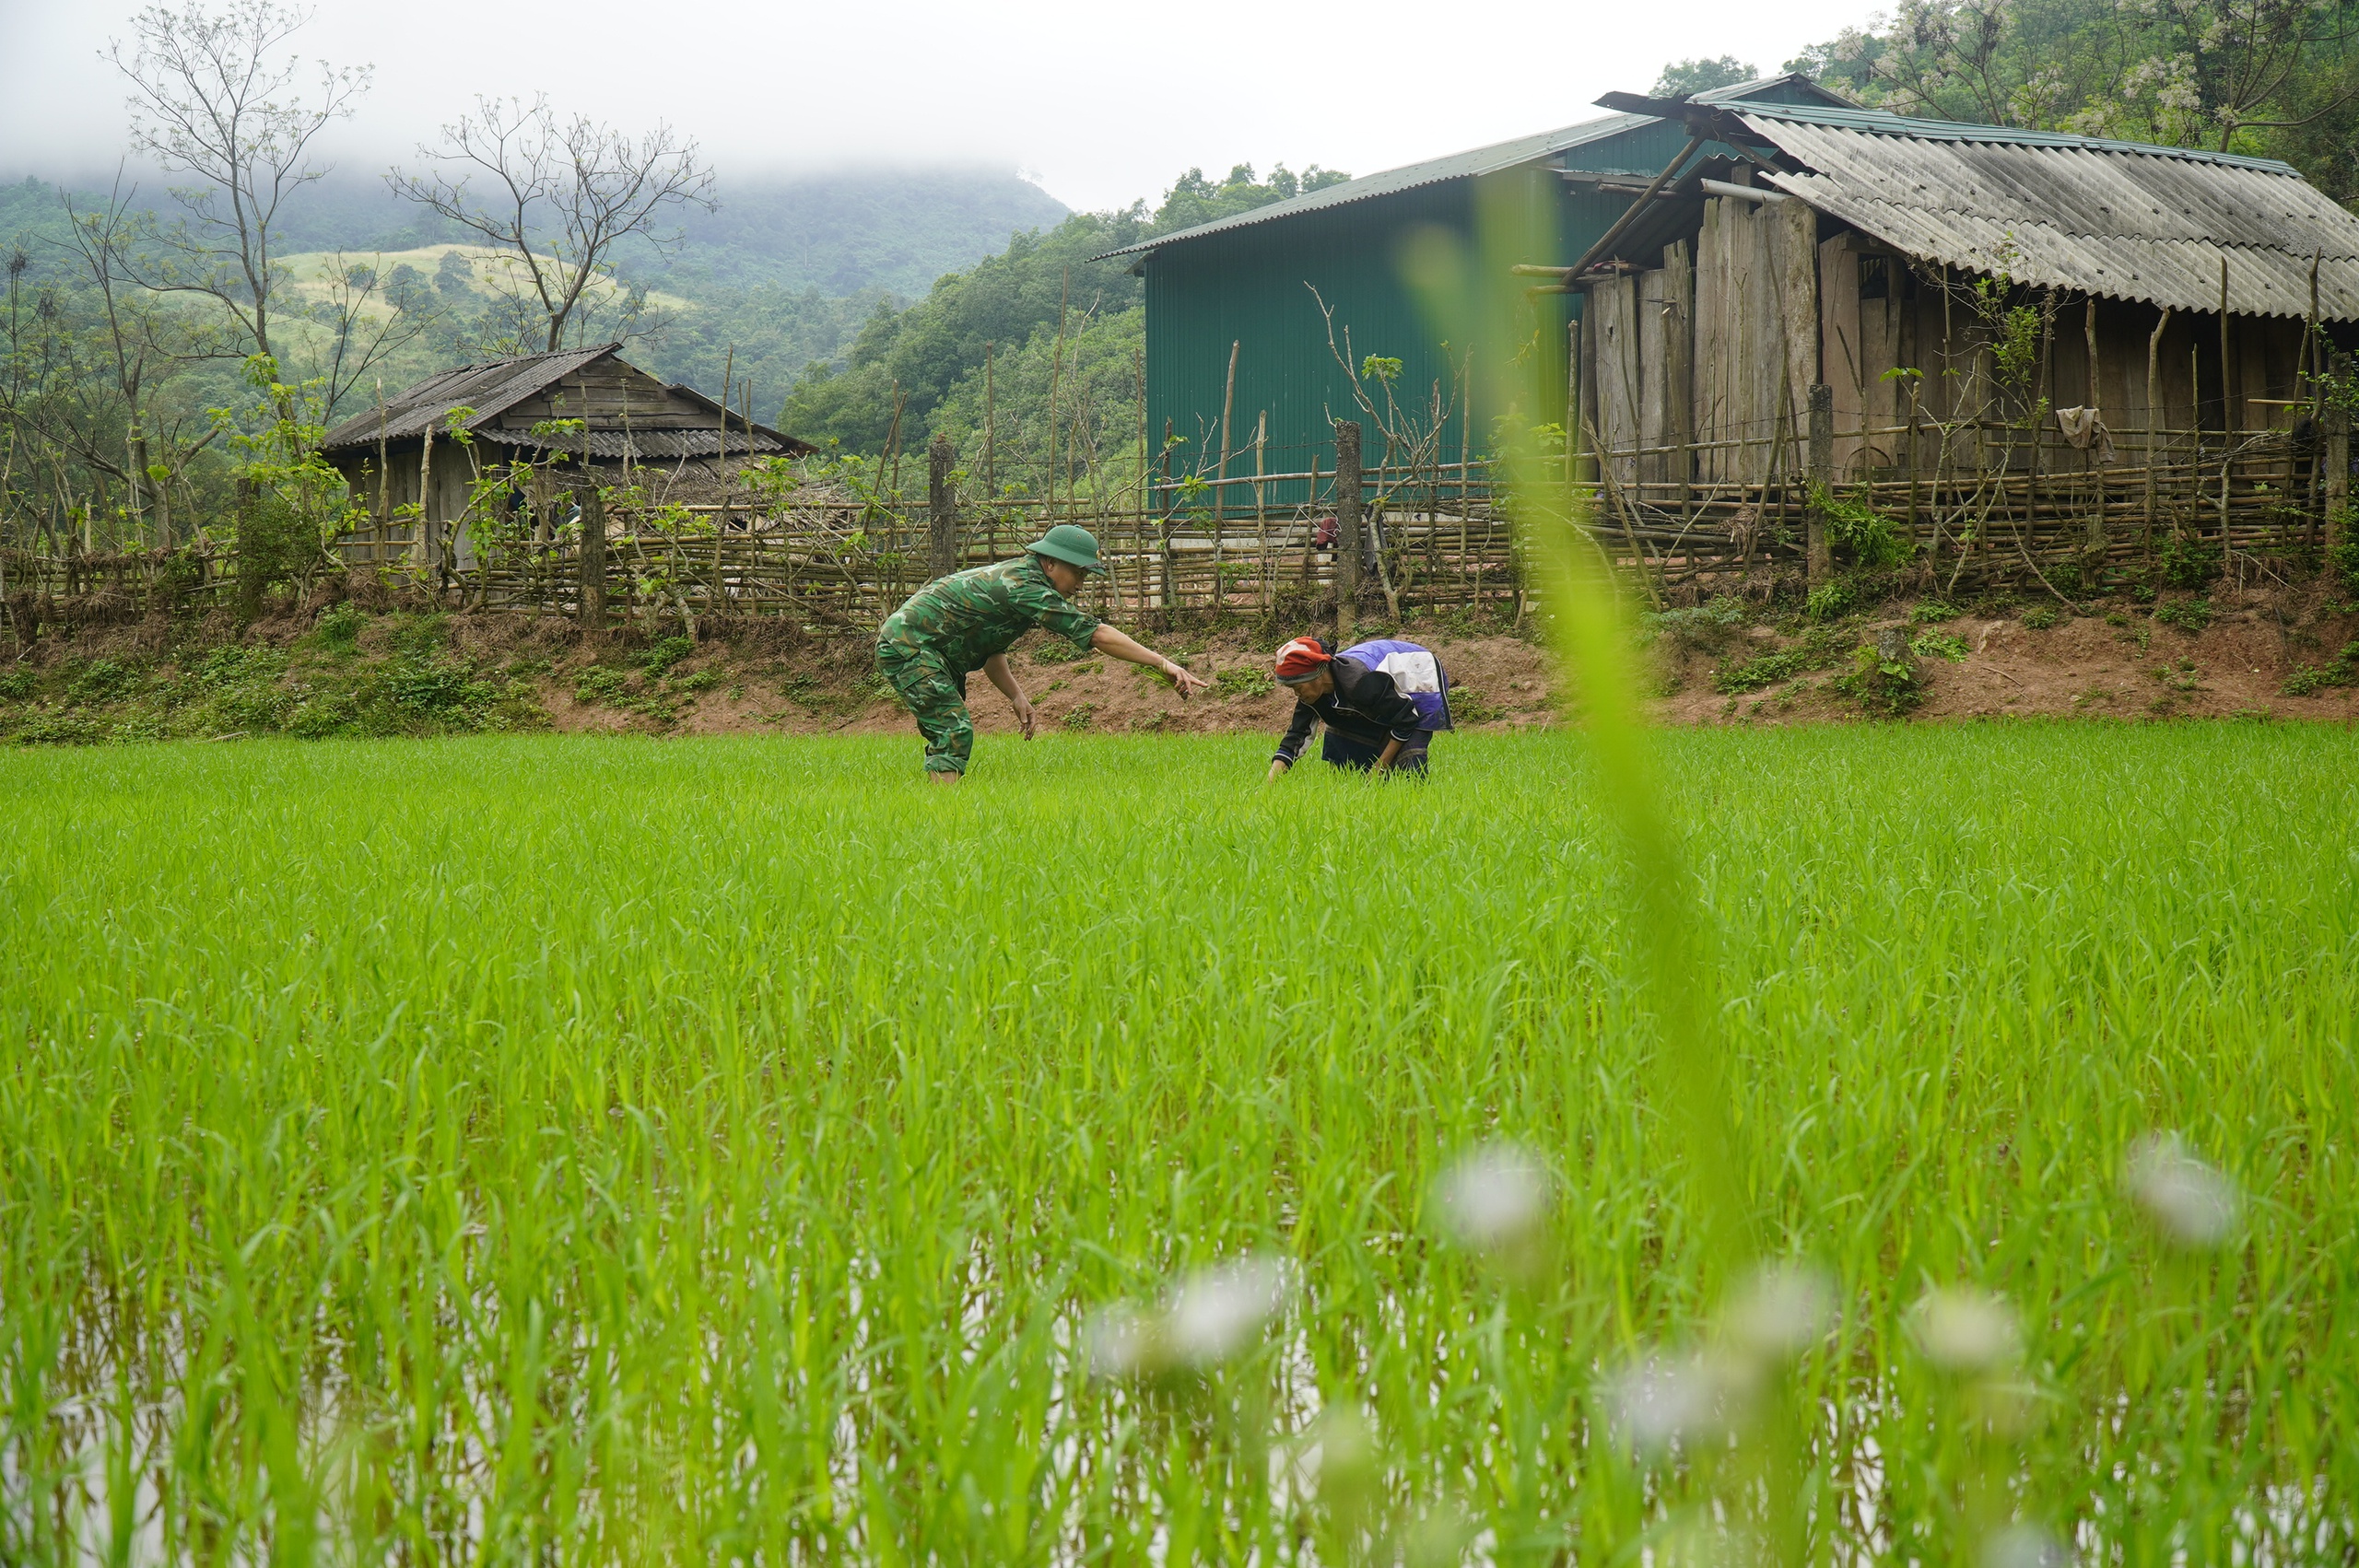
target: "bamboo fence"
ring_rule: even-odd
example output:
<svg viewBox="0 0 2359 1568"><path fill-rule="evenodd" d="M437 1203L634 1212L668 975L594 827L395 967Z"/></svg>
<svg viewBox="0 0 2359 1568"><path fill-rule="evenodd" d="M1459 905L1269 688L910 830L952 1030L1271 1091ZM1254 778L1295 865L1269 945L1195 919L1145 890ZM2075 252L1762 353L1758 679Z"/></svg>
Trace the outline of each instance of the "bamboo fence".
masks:
<svg viewBox="0 0 2359 1568"><path fill-rule="evenodd" d="M2114 463L2010 426L1846 429L1861 448L1912 454L1830 490L1892 519L1936 579L1992 580L2071 563L2083 590L2150 576L2155 551L2176 537L2221 552L2222 569L2238 576L2316 559L2328 510L2323 462L2283 431L2159 431L2115 436ZM947 523L956 568L1010 558L1055 522L1076 522L1096 532L1108 570L1083 591L1089 605L1109 614L1183 609L1260 616L1333 601L1340 588L1334 468L1315 462L1303 471L1149 484L1143 507L1011 498L957 509ZM619 509L610 517L603 561L609 614L656 621L677 615L792 615L843 626L871 627L933 576L940 519L923 502L795 505L770 516L744 504L674 507L643 518ZM1701 445L1574 454L1588 542L1658 595L1684 582L1701 593L1801 566L1813 492L1800 441L1779 440L1762 484L1711 483L1637 476L1700 470ZM1514 531L1493 500L1488 465L1476 459L1417 469L1369 469L1361 477L1368 536L1362 592L1401 614L1525 603ZM208 606L237 597L237 564L229 550L200 544L173 553L43 555L0 547L0 603L12 628ZM425 563L412 532L397 525L354 532L332 547L343 568L375 571L459 607L579 615L584 589L579 540L489 544L471 538L456 562Z"/></svg>

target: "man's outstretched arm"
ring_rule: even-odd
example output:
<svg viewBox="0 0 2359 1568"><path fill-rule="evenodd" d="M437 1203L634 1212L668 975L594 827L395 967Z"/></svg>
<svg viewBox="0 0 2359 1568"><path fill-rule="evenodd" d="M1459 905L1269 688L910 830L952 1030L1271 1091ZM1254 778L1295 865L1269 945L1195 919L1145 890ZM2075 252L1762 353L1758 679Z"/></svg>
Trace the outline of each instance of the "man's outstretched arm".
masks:
<svg viewBox="0 0 2359 1568"><path fill-rule="evenodd" d="M1191 673L1173 661L1145 647L1110 626L1101 623L1092 634L1091 646L1093 649L1121 660L1156 670L1170 682L1184 699L1195 691L1207 689L1209 683Z"/></svg>

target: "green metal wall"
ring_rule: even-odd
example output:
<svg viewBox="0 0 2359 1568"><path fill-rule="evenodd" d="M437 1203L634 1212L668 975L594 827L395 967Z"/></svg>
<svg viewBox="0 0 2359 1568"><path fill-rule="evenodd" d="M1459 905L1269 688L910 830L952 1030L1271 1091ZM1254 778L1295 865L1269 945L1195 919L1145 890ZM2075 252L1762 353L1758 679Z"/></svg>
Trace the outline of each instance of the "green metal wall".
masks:
<svg viewBox="0 0 2359 1568"><path fill-rule="evenodd" d="M1195 472L1202 451L1218 459L1225 382L1232 344L1238 349L1228 474L1250 474L1256 418L1269 414L1269 471L1302 472L1316 452L1322 473L1333 467L1331 417L1356 417L1348 381L1331 351L1312 285L1333 310L1337 349L1348 327L1353 361L1372 354L1404 361L1395 395L1426 404L1438 378L1448 395L1455 381L1447 354L1402 277L1403 240L1424 226L1438 226L1470 240L1474 181L1458 179L1162 247L1145 263L1147 399L1150 442L1159 442L1167 427L1186 441L1169 453L1174 475ZM1547 161L1581 169L1653 175L1684 146L1687 132L1676 123L1652 122L1569 150ZM1552 252L1525 259L1561 265L1578 259L1625 209L1629 197L1577 192L1552 178L1545 188L1557 237ZM1558 345L1579 296L1542 296L1533 301L1540 329ZM1452 415L1443 443L1446 460L1455 461L1463 430L1463 408ZM1490 410L1475 408L1471 450L1483 455ZM1304 486L1269 486L1271 505L1298 503ZM1230 511L1250 508L1250 497L1240 486L1227 491ZM1379 461L1371 432L1367 464Z"/></svg>

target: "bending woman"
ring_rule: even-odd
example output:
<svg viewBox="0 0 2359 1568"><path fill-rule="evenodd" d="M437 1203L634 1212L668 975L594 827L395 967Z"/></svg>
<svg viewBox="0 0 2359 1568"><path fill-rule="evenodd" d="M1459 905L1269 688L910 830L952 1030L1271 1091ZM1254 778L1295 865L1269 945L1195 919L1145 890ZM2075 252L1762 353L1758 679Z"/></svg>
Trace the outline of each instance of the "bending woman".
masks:
<svg viewBox="0 0 2359 1568"><path fill-rule="evenodd" d="M1395 770L1425 774L1431 734L1452 728L1448 703L1448 678L1433 651L1403 639L1374 639L1337 651L1320 639L1297 637L1277 652L1274 679L1292 689L1297 701L1291 722L1271 763L1268 778L1275 780L1299 759L1316 725L1325 726L1320 756L1330 764L1379 774Z"/></svg>

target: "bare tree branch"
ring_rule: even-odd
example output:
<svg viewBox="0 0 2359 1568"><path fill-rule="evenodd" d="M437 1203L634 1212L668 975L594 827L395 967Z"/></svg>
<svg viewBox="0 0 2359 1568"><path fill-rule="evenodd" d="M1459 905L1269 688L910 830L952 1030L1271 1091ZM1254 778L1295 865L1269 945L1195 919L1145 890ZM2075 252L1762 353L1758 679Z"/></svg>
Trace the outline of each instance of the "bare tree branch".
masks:
<svg viewBox="0 0 2359 1568"><path fill-rule="evenodd" d="M150 287L207 296L228 312L256 353L276 354L271 333L274 292L283 277L273 251L282 205L293 193L329 171L311 158L312 143L329 123L350 115L354 100L370 85L371 68L319 65L317 97L308 104L291 92L300 62L276 53L311 16L273 0L231 0L217 14L195 0L184 0L178 10L154 4L133 18L131 43L114 41L103 53L131 84L132 145L168 170L189 174L201 183L171 190L184 215L168 236L192 271L165 270L148 277Z"/></svg>
<svg viewBox="0 0 2359 1568"><path fill-rule="evenodd" d="M420 156L440 166L420 175L391 170L387 181L397 193L468 229L514 260L506 282L494 281L520 319L535 322L544 352L563 347L570 327L578 341L599 308L620 289L626 327L635 323L644 306L644 291L623 290L615 278L616 250L633 236L661 252L679 244L680 232L661 227L667 214L685 205L711 209L713 177L696 143L662 123L638 139L580 114L562 123L544 95L530 103L480 97L474 112L443 128L440 148L420 147Z"/></svg>

